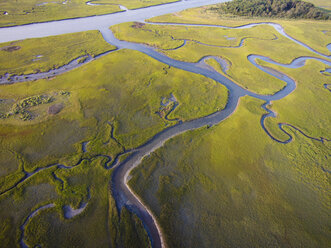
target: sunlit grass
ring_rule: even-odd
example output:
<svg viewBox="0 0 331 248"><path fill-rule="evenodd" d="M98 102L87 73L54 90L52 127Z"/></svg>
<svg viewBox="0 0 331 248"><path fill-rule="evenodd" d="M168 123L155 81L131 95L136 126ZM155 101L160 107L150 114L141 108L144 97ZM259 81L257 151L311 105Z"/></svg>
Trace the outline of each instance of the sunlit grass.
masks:
<svg viewBox="0 0 331 248"><path fill-rule="evenodd" d="M0 1L0 26L12 26L40 22L82 17L107 14L122 11L118 5L123 5L128 8L132 9L172 2L176 2L178 0L153 0L149 1L139 0L113 0L91 1L93 3L103 3L103 5L97 5L91 6L86 4L87 0L60 0L56 1L40 0L20 0L16 1Z"/></svg>

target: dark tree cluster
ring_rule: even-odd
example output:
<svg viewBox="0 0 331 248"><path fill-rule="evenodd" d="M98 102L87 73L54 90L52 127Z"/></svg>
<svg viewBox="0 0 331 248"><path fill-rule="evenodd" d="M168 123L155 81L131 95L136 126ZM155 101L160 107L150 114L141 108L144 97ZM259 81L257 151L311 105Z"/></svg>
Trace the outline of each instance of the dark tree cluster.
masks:
<svg viewBox="0 0 331 248"><path fill-rule="evenodd" d="M291 18L301 18L310 19L327 20L331 20L331 16L325 12L322 11L314 6L313 4L298 0L233 0L233 1L222 4L220 8L216 9L221 13L225 13L237 15L241 16L264 17Z"/></svg>

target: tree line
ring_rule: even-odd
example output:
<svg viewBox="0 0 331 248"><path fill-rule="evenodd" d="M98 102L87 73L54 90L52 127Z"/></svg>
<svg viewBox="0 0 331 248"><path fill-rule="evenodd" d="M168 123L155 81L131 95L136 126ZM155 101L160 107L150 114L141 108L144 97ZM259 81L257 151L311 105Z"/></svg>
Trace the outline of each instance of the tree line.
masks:
<svg viewBox="0 0 331 248"><path fill-rule="evenodd" d="M261 17L293 18L317 19L320 20L331 20L331 15L330 15L315 7L313 4L298 0L233 0L233 1L222 4L217 9L220 13L224 13L242 16Z"/></svg>

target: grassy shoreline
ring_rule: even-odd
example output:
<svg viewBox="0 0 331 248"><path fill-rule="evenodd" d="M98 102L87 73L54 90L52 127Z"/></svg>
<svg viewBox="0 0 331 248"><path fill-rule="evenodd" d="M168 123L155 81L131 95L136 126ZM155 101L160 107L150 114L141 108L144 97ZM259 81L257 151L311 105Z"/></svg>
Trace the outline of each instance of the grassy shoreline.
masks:
<svg viewBox="0 0 331 248"><path fill-rule="evenodd" d="M47 246L54 243L55 237L62 239L61 243L70 246L96 244L95 235L99 236L97 244L101 246L110 244L107 231L94 232L106 225L118 234L111 233L111 238L115 244L139 243L143 246L149 242L140 220L129 213L122 212L121 222L114 211L109 216L107 208L114 208L114 203L109 203L108 184L112 170L105 170L106 157L97 157L101 154L113 159L125 149L135 147L145 142L151 137L168 126L176 123L161 118L156 112L162 107L163 98L170 98L173 93L180 105L171 113L171 117L187 120L209 114L224 107L227 101L227 90L217 83L207 78L167 66L138 52L127 50L119 50L99 58L76 69L48 80L40 80L9 85L1 85L0 98L6 100L0 102L0 110L4 111L14 104L23 104L34 120L23 121L15 116L0 121L0 176L0 186L2 192L25 176L24 171L28 173L40 168L59 163L68 166L75 166L71 169L65 169L54 166L36 173L17 187L0 196L0 219L4 226L0 237L1 243L15 246L19 243L20 231L19 227L24 219L38 206L54 202L56 207L40 213L27 224L26 240L29 245L40 244ZM69 204L75 208L79 207L80 202L85 200L87 187L91 190L91 200L83 214L76 217L71 221L63 218L63 206ZM42 44L58 39L65 41L64 37L75 39L84 33L64 36L21 41L22 50L5 51L10 54L20 52L30 59L29 50L23 50L27 44L36 45L37 52ZM107 43L105 47L102 39L96 31L91 37L99 37L86 43L86 48L92 45L93 49L111 48ZM34 100L40 95L52 96L54 100L50 103L30 106L30 99ZM63 108L57 114L48 114L49 107L56 104L62 104ZM50 62L63 59L64 55L50 52L48 58ZM69 49L70 56L77 56L81 50ZM55 230L65 230L67 235L57 237ZM85 153L82 149L82 143L88 141ZM45 69L53 65L41 62ZM92 239L90 235L85 235L86 231L94 234ZM28 62L26 68L32 67ZM63 48L64 53L69 51ZM97 218L99 224L95 224Z"/></svg>
<svg viewBox="0 0 331 248"><path fill-rule="evenodd" d="M43 2L43 0L20 0L19 4L4 1L0 3L0 27L6 27L36 23L54 21L66 19L73 19L91 16L104 15L124 11L120 9L119 5L124 5L130 9L141 8L179 1L177 0L154 0L147 2L140 0L129 1L125 0L115 1L100 1L106 5L88 6L85 0L76 0L53 2Z"/></svg>
<svg viewBox="0 0 331 248"><path fill-rule="evenodd" d="M259 18L239 17L231 15L220 15L216 12L212 10L212 7L201 7L187 10L181 12L152 18L147 21L154 22L165 22L203 24L212 24L229 26L231 27L243 25L250 23L270 22L275 22L281 24L289 35L307 44L319 52L325 53L331 55L331 52L325 47L328 43L328 35L323 34L322 31L330 31L330 21L319 21L315 20L293 19L265 18ZM309 26L309 32L302 31Z"/></svg>

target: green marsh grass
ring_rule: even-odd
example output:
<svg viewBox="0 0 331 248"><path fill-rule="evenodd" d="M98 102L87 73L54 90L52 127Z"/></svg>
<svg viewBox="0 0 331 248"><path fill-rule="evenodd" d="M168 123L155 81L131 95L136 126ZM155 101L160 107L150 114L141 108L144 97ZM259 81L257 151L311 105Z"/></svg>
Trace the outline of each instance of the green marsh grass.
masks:
<svg viewBox="0 0 331 248"><path fill-rule="evenodd" d="M316 6L317 7L318 7L329 10L331 11L331 5L330 1L326 0L306 0L306 2L310 2Z"/></svg>
<svg viewBox="0 0 331 248"><path fill-rule="evenodd" d="M110 45L104 41L99 31L89 31L77 33L54 36L45 38L29 39L20 41L4 43L0 43L0 75L2 76L8 73L17 75L48 71L51 69L57 68L64 65L81 56L88 55L94 57L98 55L115 49L117 47ZM4 48L13 46L19 46L19 50L7 51Z"/></svg>
<svg viewBox="0 0 331 248"><path fill-rule="evenodd" d="M41 212L28 223L25 234L27 244L31 246L39 244L45 247L127 247L133 244L149 247L150 243L140 220L126 209L118 213L109 186L112 170L104 170L106 159L95 155L102 154L114 157L125 149L137 147L174 122L168 122L157 115L163 97L175 96L179 104L169 117L188 120L204 116L224 108L228 94L225 87L207 78L170 67L136 51L118 50L53 79L0 86L0 99L7 99L0 106L0 111L5 111L12 104L28 97L44 94L56 96L55 102L64 104L63 110L54 115L48 115L46 105L34 106L35 119L26 122L15 118L0 120L0 191L6 190L24 176L23 169L29 172L53 163L60 163L75 167L71 169L49 168L34 175L14 189L0 196L0 243L8 247L18 246L21 233L19 227L33 210L48 203L55 203L55 207ZM328 155L331 142L312 141L290 127L283 128L293 136L293 141L286 145L275 143L260 127L260 117L266 113L261 107L264 101L243 97L235 113L219 125L188 132L170 140L163 147L144 159L143 163L134 170L130 185L155 214L163 230L169 247L212 247L217 245L227 247L291 247L295 246L326 247L328 243L329 176ZM238 44L240 38L253 36L258 39L247 40L241 49L232 49L207 47L191 42L177 51L162 51L168 55L181 60L196 62L205 55L220 56L232 63L227 75L243 86L258 92L272 93L282 88L284 83L265 74L248 63L246 56L251 53L261 54L283 63L288 63L297 56L312 54L296 47L286 39L273 40L275 31L265 25L242 31L204 28L166 27L147 25L140 29L132 28L133 23L117 25L112 28L121 39L139 42L143 41L160 49L174 48L181 43L170 38L198 39L202 42L218 45ZM268 66L286 73L297 81L298 87L290 96L272 103L270 108L278 113L277 118L267 118L266 125L272 134L281 139L286 138L277 128L277 122L288 122L312 136L328 135L329 114L327 102L330 92L322 86L328 77L318 72L326 68L318 62L309 61L305 67L294 70ZM12 46L23 44L21 49L6 53L19 54L11 68L16 74L39 69L46 70L55 65L63 64L86 53L96 55L115 48L105 43L97 31L72 35L23 41ZM38 45L50 42L65 44L70 41L74 48L70 51L63 49L47 56L47 60L38 62L35 67L25 61L22 68L16 69L21 60L38 54ZM69 220L64 218L62 206L70 204L74 209L87 200L88 190L91 198L83 213ZM187 21L203 21L203 16L194 11L179 12L176 20L185 13ZM326 40L321 35L321 43L307 36L307 43L318 50ZM218 16L205 15L205 22L222 23ZM229 19L228 23L237 25L246 21ZM236 41L227 40L223 35L237 36ZM215 61L209 59L208 64L220 70ZM82 152L82 143L88 141L87 152ZM77 42L81 37L90 41L83 44ZM324 26L318 22L314 33ZM62 95L58 92L69 92L71 95ZM306 120L307 111L311 118Z"/></svg>
<svg viewBox="0 0 331 248"><path fill-rule="evenodd" d="M234 81L249 90L262 94L272 94L280 90L285 86L284 82L269 75L263 72L257 68L247 60L247 56L251 54L256 54L269 57L278 62L283 63L289 63L298 56L316 56L315 54L278 34L273 28L267 25L258 26L248 29L241 29L235 30L211 27L196 27L174 26L168 26L147 24L139 28L133 22L113 26L112 29L119 39L126 40L133 42L143 42L160 49L159 51L175 59L190 62L198 62L202 57L212 55L221 57L232 63L227 73ZM175 39L188 39L186 45L176 50L166 50L166 49L178 47L179 45L178 41L173 41L172 37ZM241 48L233 48L233 46L238 46L240 42L244 38L246 39ZM232 37L236 40L228 40L227 37ZM202 42L208 45L200 44L194 41ZM214 47L217 46L230 46L228 47ZM172 43L168 44L171 39ZM211 33L213 35L206 35Z"/></svg>
<svg viewBox="0 0 331 248"><path fill-rule="evenodd" d="M327 82L331 82L328 77L320 73L321 70L325 69L325 65L320 62L309 60L303 67L296 69L290 69L272 65L273 66L267 65L270 67L283 72L295 79L297 84L295 91L288 96L278 101L273 102L271 108L274 111L278 113L277 118L271 118L267 121L270 128L277 129L277 123L288 123L297 127L310 136L318 138L322 137L330 139L330 132L329 128L331 124L331 120L327 117L331 116L331 112L328 104L330 97L330 92L322 85ZM261 64L265 66L265 62L260 61ZM280 135L284 137L281 133Z"/></svg>
<svg viewBox="0 0 331 248"><path fill-rule="evenodd" d="M240 100L239 108L231 117L220 124L208 129L204 128L181 135L172 139L152 155L144 160L142 164L134 170L130 185L154 212L165 233L167 244L171 247L211 247L215 246L234 247L290 247L294 246L321 247L328 246L328 219L327 215L329 178L328 174L321 169L321 165L329 168L325 155L328 153L330 146L306 138L290 128L285 129L294 137L294 141L286 145L278 143L269 138L260 126L260 116L265 113L260 107L262 101L246 97Z"/></svg>
<svg viewBox="0 0 331 248"><path fill-rule="evenodd" d="M137 147L161 130L174 123L165 121L155 113L160 108L162 98L174 94L180 104L171 116L187 120L207 115L223 108L227 101L227 90L221 85L204 77L169 67L138 52L127 50L120 50L104 56L73 70L54 78L1 86L0 98L7 100L2 104L11 105L29 97L43 94L54 96L54 103L61 103L65 106L60 112L54 115L47 114L46 104L33 106L34 119L25 122L17 118L0 119L0 156L1 171L0 188L2 192L14 185L24 176L23 169L28 172L53 164L59 163L69 166L77 166L72 169L59 169L52 167L37 173L13 189L0 196L0 222L6 226L0 234L0 243L13 247L18 246L21 232L19 227L33 210L48 203L55 203L55 207L41 212L30 221L26 230L26 242L30 245L40 244L49 248L60 244L64 246L107 246L129 242L139 242L147 248L149 241L140 221L134 215L123 212L123 223L117 220L114 211L114 203L109 192L109 182L112 171L103 169L107 159L94 157L99 154L107 155L113 158L125 148ZM80 202L87 200L87 189L90 189L91 198L85 212L71 220L65 220L63 216L63 206L68 204L75 208L79 207ZM82 142L89 141L86 154L82 152ZM49 54L49 61L60 59L57 54ZM115 236L108 235L108 229L118 231ZM78 57L80 50L70 52L72 57ZM44 40L39 44L55 38L51 37ZM114 215L111 222L106 220ZM63 236L57 236L60 230ZM53 172L62 182L54 177ZM44 68L50 65L43 64ZM110 137L113 131L114 138ZM91 47L87 42L86 47Z"/></svg>
<svg viewBox="0 0 331 248"><path fill-rule="evenodd" d="M165 15L149 19L149 21L156 22L166 22L183 23L206 24L221 25L234 27L250 23L273 22L281 24L284 28L286 33L295 38L303 42L318 51L330 55L330 51L325 47L330 42L329 35L323 33L322 31L330 31L330 21L301 20L274 19L241 17L228 15L219 15L212 7L206 6L205 7L195 8L182 11L178 13Z"/></svg>
<svg viewBox="0 0 331 248"><path fill-rule="evenodd" d="M56 2L44 0L29 0L7 1L2 0L0 3L0 26L12 26L39 22L43 22L66 19L106 14L123 11L118 5L123 5L128 8L132 9L150 6L165 3L174 2L177 0L153 0L149 1L139 0L112 0L90 1L93 3L105 3L105 5L93 6L87 5L85 0L60 0ZM7 11L7 15L3 14Z"/></svg>

